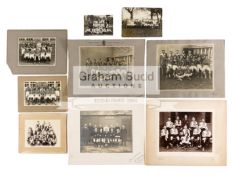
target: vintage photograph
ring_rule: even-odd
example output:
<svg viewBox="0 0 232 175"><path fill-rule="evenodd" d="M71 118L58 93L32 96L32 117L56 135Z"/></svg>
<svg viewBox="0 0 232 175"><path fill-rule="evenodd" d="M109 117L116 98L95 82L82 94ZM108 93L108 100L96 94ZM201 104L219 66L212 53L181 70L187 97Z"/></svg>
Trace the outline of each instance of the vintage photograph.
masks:
<svg viewBox="0 0 232 175"><path fill-rule="evenodd" d="M24 105L27 106L59 106L62 100L60 96L61 90L61 81L25 81L24 84L25 98Z"/></svg>
<svg viewBox="0 0 232 175"><path fill-rule="evenodd" d="M121 111L80 111L80 140L81 145L80 150L81 153L132 153L132 141L133 143L132 136L132 111L128 110L128 111L123 110Z"/></svg>
<svg viewBox="0 0 232 175"><path fill-rule="evenodd" d="M35 66L39 65L46 66L54 66L56 61L56 38L54 37L19 37L18 40L18 56L19 54L18 60L19 66L31 66L29 65Z"/></svg>
<svg viewBox="0 0 232 175"><path fill-rule="evenodd" d="M83 86L93 86L97 87L97 85L101 84L101 87L105 87L105 85L111 86L114 84L119 86L123 84L131 82L131 80L125 79L128 71L132 72L132 69L134 65L134 47L130 46L102 46L86 47L82 46L84 47L80 47L80 63L81 67L80 80L81 78L80 85Z"/></svg>
<svg viewBox="0 0 232 175"><path fill-rule="evenodd" d="M162 152L212 152L213 139L212 130L213 129L212 112L160 112L160 140L159 144L160 146L159 151Z"/></svg>
<svg viewBox="0 0 232 175"><path fill-rule="evenodd" d="M122 36L125 37L162 37L162 8L140 8L136 7L134 8L130 7L126 7L122 9Z"/></svg>
<svg viewBox="0 0 232 175"><path fill-rule="evenodd" d="M52 113L48 114L44 113L39 113L41 114L20 114L19 122L20 126L19 125L20 131L20 139L19 152L43 153L50 152L65 152L66 150L66 114L58 114Z"/></svg>
<svg viewBox="0 0 232 175"><path fill-rule="evenodd" d="M67 77L65 76L22 76L18 77L18 108L19 112L63 112L67 111Z"/></svg>
<svg viewBox="0 0 232 175"><path fill-rule="evenodd" d="M85 15L84 18L84 34L85 36L94 35L113 35L113 16L111 15Z"/></svg>
<svg viewBox="0 0 232 175"><path fill-rule="evenodd" d="M157 52L158 64L160 67L160 90L175 90L179 89L194 90L213 90L214 66L214 49L213 44L168 44L162 45L157 45Z"/></svg>
<svg viewBox="0 0 232 175"><path fill-rule="evenodd" d="M27 132L26 133L26 145L29 146L42 146L42 147L47 146L56 147L54 146L59 146L59 141L57 138L59 134L60 136L60 129L59 131L60 125L60 121L53 120L29 120L31 121L26 121L25 124Z"/></svg>

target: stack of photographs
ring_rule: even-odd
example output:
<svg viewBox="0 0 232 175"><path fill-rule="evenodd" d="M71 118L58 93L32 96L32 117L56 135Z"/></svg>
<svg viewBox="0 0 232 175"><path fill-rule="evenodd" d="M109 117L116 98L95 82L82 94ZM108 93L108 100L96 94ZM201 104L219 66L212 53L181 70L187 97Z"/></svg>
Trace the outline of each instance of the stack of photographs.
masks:
<svg viewBox="0 0 232 175"><path fill-rule="evenodd" d="M8 30L7 63L13 74L19 75L18 80L19 141L19 153L66 153L69 149L69 164L135 164L158 165L226 165L226 115L225 84L225 40L145 40L144 37L163 37L163 8L137 7L123 7L121 17L122 37L132 37L132 39L111 39L67 40L67 30ZM84 24L84 36L114 36L114 24L113 15L107 15L87 15L83 16Z"/></svg>
<svg viewBox="0 0 232 175"><path fill-rule="evenodd" d="M18 76L18 99L19 125L19 153L66 153L66 129L67 93L67 76L65 75L67 72L67 30L8 30L7 63L13 74L21 75L25 74L30 76ZM58 76L53 74L59 74L64 76Z"/></svg>

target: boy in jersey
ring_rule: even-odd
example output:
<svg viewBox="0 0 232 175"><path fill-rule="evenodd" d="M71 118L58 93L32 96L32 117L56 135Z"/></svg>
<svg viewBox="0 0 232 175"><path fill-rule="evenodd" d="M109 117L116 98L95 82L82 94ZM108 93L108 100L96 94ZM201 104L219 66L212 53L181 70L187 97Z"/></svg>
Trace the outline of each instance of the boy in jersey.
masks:
<svg viewBox="0 0 232 175"><path fill-rule="evenodd" d="M209 129L207 127L202 133L202 151L206 151L204 150L211 144L212 140L212 135L211 131L207 130Z"/></svg>
<svg viewBox="0 0 232 175"><path fill-rule="evenodd" d="M198 149L200 146L201 139L200 141L201 135L201 130L198 125L193 131L193 134L191 138L192 143L192 147L193 145L195 148L195 145Z"/></svg>
<svg viewBox="0 0 232 175"><path fill-rule="evenodd" d="M173 126L173 122L172 122L170 117L169 117L167 122L166 123L166 127L170 134L170 131Z"/></svg>
<svg viewBox="0 0 232 175"><path fill-rule="evenodd" d="M174 146L177 145L177 147L180 139L179 136L179 133L176 127L175 126L174 124L173 126L170 130L170 144L172 148Z"/></svg>
<svg viewBox="0 0 232 175"><path fill-rule="evenodd" d="M160 141L162 147L166 147L168 150L169 145L168 144L169 132L166 127L165 125L161 131L160 135L160 139L161 143Z"/></svg>
<svg viewBox="0 0 232 175"><path fill-rule="evenodd" d="M190 123L190 134L192 137L193 131L198 125L197 121L196 121L195 117L192 117L192 121Z"/></svg>
<svg viewBox="0 0 232 175"><path fill-rule="evenodd" d="M174 124L178 130L179 132L180 130L182 125L182 121L180 120L179 116L177 116L175 121Z"/></svg>

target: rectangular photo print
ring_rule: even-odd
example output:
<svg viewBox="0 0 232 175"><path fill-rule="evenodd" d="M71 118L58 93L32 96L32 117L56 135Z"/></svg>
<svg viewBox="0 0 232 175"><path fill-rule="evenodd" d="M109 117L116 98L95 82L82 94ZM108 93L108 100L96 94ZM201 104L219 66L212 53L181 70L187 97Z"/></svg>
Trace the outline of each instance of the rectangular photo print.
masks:
<svg viewBox="0 0 232 175"><path fill-rule="evenodd" d="M126 7L122 9L122 37L162 37L162 8L148 8L130 7Z"/></svg>
<svg viewBox="0 0 232 175"><path fill-rule="evenodd" d="M157 56L160 68L160 90L170 90L174 89L175 90L179 89L188 90L186 89L193 90L214 90L213 84L214 72L214 48L213 44L168 44L162 45L157 45Z"/></svg>
<svg viewBox="0 0 232 175"><path fill-rule="evenodd" d="M160 134L159 151L162 152L212 152L213 142L213 137L212 133L213 127L212 112L159 112L160 130Z"/></svg>
<svg viewBox="0 0 232 175"><path fill-rule="evenodd" d="M84 46L80 48L80 72L81 77L80 86L88 87L93 85L97 88L106 88L112 86L120 88L120 85L127 84L131 84L131 80L126 79L127 72L132 72L135 60L134 59L134 46L100 46L90 47Z"/></svg>
<svg viewBox="0 0 232 175"><path fill-rule="evenodd" d="M55 66L56 60L56 38L54 37L19 37L18 40L18 62L19 66L40 66L38 65L47 66Z"/></svg>
<svg viewBox="0 0 232 175"><path fill-rule="evenodd" d="M31 74L29 75L38 74L66 74L67 72L67 30L57 29L51 30L31 30L7 30L7 63L12 73L18 75L23 74Z"/></svg>
<svg viewBox="0 0 232 175"><path fill-rule="evenodd" d="M85 15L84 18L84 34L85 36L98 35L102 36L103 35L113 35L113 16L111 15Z"/></svg>
<svg viewBox="0 0 232 175"><path fill-rule="evenodd" d="M191 100L163 99L147 99L147 112L146 147L145 162L149 165L163 165L186 166L222 166L226 165L227 156L226 136L227 138L226 127L226 120L227 116L226 111L226 100Z"/></svg>
<svg viewBox="0 0 232 175"><path fill-rule="evenodd" d="M80 116L80 122L81 126L80 135L81 143L80 152L83 153L128 153L132 152L132 111L81 111Z"/></svg>
<svg viewBox="0 0 232 175"><path fill-rule="evenodd" d="M20 117L20 137L19 152L22 153L65 153L66 151L66 114L54 114L50 113L52 114L21 114Z"/></svg>
<svg viewBox="0 0 232 175"><path fill-rule="evenodd" d="M152 98L194 98L198 97L217 98L221 98L225 96L225 40L152 40L147 41L147 69L149 70L157 76L158 81L156 82L158 91L150 85L151 81L147 81L147 97Z"/></svg>
<svg viewBox="0 0 232 175"><path fill-rule="evenodd" d="M66 107L67 97L67 84L66 79L64 76L58 77L59 76L56 76L52 77L19 77L19 109L20 113L21 111L25 112L26 111L30 112L34 111L34 112L38 111L49 112L53 111L60 112L64 111Z"/></svg>

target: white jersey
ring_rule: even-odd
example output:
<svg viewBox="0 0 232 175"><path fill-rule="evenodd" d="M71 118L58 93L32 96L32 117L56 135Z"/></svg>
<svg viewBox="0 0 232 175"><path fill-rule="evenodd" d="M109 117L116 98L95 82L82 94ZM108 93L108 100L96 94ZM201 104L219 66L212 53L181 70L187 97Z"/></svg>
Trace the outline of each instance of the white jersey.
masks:
<svg viewBox="0 0 232 175"><path fill-rule="evenodd" d="M181 120L175 120L175 125L177 126L181 126L182 124Z"/></svg>
<svg viewBox="0 0 232 175"><path fill-rule="evenodd" d="M199 129L195 128L193 131L193 135L199 135L201 133L201 129Z"/></svg>
<svg viewBox="0 0 232 175"><path fill-rule="evenodd" d="M173 135L178 135L178 130L176 128L172 128L170 131L170 134Z"/></svg>
<svg viewBox="0 0 232 175"><path fill-rule="evenodd" d="M191 127L195 127L193 128L197 127L197 121L191 121L190 126Z"/></svg>
<svg viewBox="0 0 232 175"><path fill-rule="evenodd" d="M162 129L161 132L161 136L168 136L168 130L166 129Z"/></svg>
<svg viewBox="0 0 232 175"><path fill-rule="evenodd" d="M207 127L207 123L205 122L201 122L200 121L199 126L201 129L206 129Z"/></svg>
<svg viewBox="0 0 232 175"><path fill-rule="evenodd" d="M172 128L173 124L173 122L169 121L166 122L166 127L171 128Z"/></svg>
<svg viewBox="0 0 232 175"><path fill-rule="evenodd" d="M212 136L211 131L205 131L207 130L203 131L202 136L203 137L211 137Z"/></svg>
<svg viewBox="0 0 232 175"><path fill-rule="evenodd" d="M189 129L183 129L183 135L190 134L190 133Z"/></svg>

